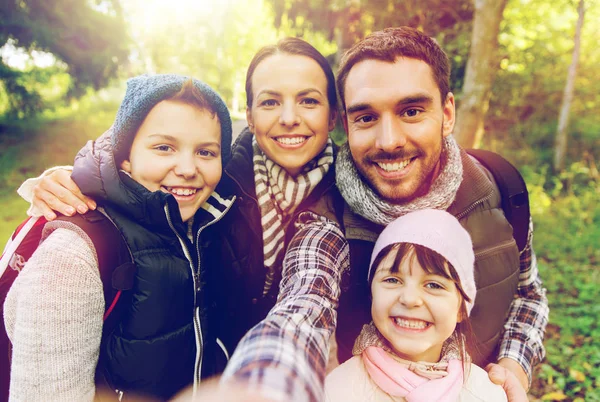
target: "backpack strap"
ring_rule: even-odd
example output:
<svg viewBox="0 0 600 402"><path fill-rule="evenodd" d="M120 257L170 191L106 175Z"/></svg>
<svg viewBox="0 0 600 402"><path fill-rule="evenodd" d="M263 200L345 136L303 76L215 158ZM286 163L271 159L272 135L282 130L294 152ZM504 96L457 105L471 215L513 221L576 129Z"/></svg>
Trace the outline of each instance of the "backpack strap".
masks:
<svg viewBox="0 0 600 402"><path fill-rule="evenodd" d="M466 149L467 153L476 159L492 174L501 193L501 198L502 208L507 219L513 229L513 236L520 252L526 247L528 238L530 217L530 213L528 193L525 181L517 169L509 162L498 154L490 151L478 149Z"/></svg>
<svg viewBox="0 0 600 402"><path fill-rule="evenodd" d="M99 272L103 285L105 304L105 308L103 332L107 333L111 331L114 323L118 322L118 317L111 316L123 291L128 290L132 288L136 270L132 255L121 233L112 221L100 211L94 210L82 215L78 214L72 217L62 216L57 219L73 223L85 231L93 243L96 251L99 267Z"/></svg>

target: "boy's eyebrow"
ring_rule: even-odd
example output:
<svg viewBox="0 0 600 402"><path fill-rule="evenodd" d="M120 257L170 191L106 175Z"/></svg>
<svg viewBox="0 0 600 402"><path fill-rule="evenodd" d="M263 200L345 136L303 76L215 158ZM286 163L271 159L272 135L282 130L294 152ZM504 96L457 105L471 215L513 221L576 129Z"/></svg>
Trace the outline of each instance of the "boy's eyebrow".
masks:
<svg viewBox="0 0 600 402"><path fill-rule="evenodd" d="M178 139L170 135L155 133L157 134L152 134L147 137L149 139L158 138L174 142L178 142ZM219 147L220 149L221 145L220 142L214 141L209 141L198 144L200 146L209 146L213 145Z"/></svg>

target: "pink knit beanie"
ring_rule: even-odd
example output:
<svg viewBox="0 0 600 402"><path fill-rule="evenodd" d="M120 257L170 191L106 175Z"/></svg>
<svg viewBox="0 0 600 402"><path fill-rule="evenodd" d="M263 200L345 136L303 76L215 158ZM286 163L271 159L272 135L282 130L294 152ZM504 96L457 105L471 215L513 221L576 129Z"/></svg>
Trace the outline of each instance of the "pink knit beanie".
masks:
<svg viewBox="0 0 600 402"><path fill-rule="evenodd" d="M470 314L476 295L476 287L474 277L474 255L471 237L454 216L445 211L430 209L425 209L409 213L393 221L383 230L375 244L371 258L368 278L370 279L374 261L383 248L389 245L399 243L408 243L420 245L430 249L441 255L454 267L458 274L462 288L471 301L466 303L468 313Z"/></svg>

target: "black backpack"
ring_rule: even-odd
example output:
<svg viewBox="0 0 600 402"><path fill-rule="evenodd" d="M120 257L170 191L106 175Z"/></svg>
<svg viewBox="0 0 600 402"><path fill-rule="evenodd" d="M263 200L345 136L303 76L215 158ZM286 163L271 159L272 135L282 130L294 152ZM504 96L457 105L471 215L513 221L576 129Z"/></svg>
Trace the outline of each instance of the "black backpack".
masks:
<svg viewBox="0 0 600 402"><path fill-rule="evenodd" d="M500 191L502 208L507 219L513 229L513 236L518 246L519 252L523 251L527 244L529 227L530 215L528 192L525 182L518 170L509 162L498 154L490 151L478 149L467 149L466 152L482 164L493 176Z"/></svg>
<svg viewBox="0 0 600 402"><path fill-rule="evenodd" d="M135 266L129 249L122 235L112 221L99 211L91 211L83 215L76 215L72 217L61 216L57 219L73 223L86 232L93 243L98 257L100 275L104 289L105 309L103 331L103 336L114 329L120 318L118 302L123 292L132 288L135 271ZM11 345L7 335L4 323L4 301L9 290L20 271L39 245L43 229L47 221L42 218L29 218L20 224L11 237L0 260L0 402L8 401L10 377Z"/></svg>

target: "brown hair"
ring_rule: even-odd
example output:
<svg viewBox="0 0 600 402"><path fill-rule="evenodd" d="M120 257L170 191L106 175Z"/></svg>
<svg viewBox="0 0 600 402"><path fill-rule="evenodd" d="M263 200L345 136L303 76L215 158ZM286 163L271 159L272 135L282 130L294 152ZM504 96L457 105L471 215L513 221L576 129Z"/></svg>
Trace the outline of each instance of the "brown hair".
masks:
<svg viewBox="0 0 600 402"><path fill-rule="evenodd" d="M389 28L373 33L362 40L345 52L341 60L337 78L337 85L343 110L346 110L344 93L347 76L354 65L364 60L372 59L394 63L399 57L411 58L423 61L431 67L434 79L440 91L442 105L445 101L449 90L450 65L448 57L434 39L413 28L403 26L396 28Z"/></svg>
<svg viewBox="0 0 600 402"><path fill-rule="evenodd" d="M461 301L459 309L459 313L462 318L461 322L457 323L455 331L459 335L457 340L459 344L460 356L466 368L468 361L466 354L472 356L477 352L476 347L475 338L468 315L466 304L467 301L471 301L462 288L458 274L453 265L437 252L424 246L410 243L395 243L387 246L381 250L373 262L368 280L370 288L377 269L383 260L392 250L396 249L397 253L390 269L391 274L399 272L400 267L405 258L411 258L413 262L416 260L418 263L427 274L439 275L453 281L461 297Z"/></svg>
<svg viewBox="0 0 600 402"><path fill-rule="evenodd" d="M326 77L327 83L327 96L330 109L334 111L337 107L337 99L334 74L326 58L317 50L307 42L301 39L292 37L281 39L277 44L263 47L257 52L250 63L247 71L245 88L246 94L247 107L251 108L253 99L252 78L256 67L264 60L272 55L281 54L297 55L309 57L319 64Z"/></svg>
<svg viewBox="0 0 600 402"><path fill-rule="evenodd" d="M200 109L205 110L211 113L212 117L216 116L216 111L210 102L206 98L202 92L196 86L192 78L188 78L183 84L181 89L176 93L172 96L164 100L178 102L189 105L194 106Z"/></svg>

